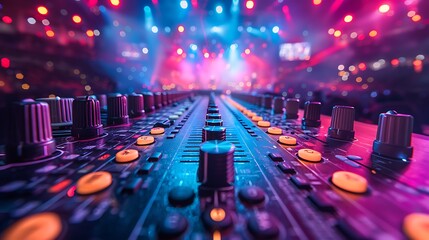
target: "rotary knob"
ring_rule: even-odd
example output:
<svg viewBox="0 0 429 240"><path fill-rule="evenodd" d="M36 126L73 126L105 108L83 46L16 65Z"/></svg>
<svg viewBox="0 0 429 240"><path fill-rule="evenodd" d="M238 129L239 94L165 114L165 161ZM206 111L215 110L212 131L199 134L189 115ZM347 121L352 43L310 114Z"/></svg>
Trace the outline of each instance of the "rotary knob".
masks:
<svg viewBox="0 0 429 240"><path fill-rule="evenodd" d="M302 123L303 127L320 127L321 123L320 119L321 111L321 103L319 102L313 102L307 101L305 104L304 111L304 115L302 119Z"/></svg>
<svg viewBox="0 0 429 240"><path fill-rule="evenodd" d="M128 113L130 118L135 118L142 117L145 115L144 104L144 99L142 94L139 94L133 93L129 95L127 100L128 104Z"/></svg>
<svg viewBox="0 0 429 240"><path fill-rule="evenodd" d="M400 114L392 110L385 113L380 113L379 118L376 138L373 144L373 151L377 154L388 157L399 159L407 159L412 157L413 152L413 148L411 145L411 139L413 128L413 116L405 114Z"/></svg>
<svg viewBox="0 0 429 240"><path fill-rule="evenodd" d="M354 127L355 111L354 107L348 106L334 106L332 111L331 122L328 132L328 137L342 140L351 141L354 139Z"/></svg>
<svg viewBox="0 0 429 240"><path fill-rule="evenodd" d="M274 97L272 103L271 109L273 114L281 114L283 113L285 109L284 108L284 98L282 97Z"/></svg>
<svg viewBox="0 0 429 240"><path fill-rule="evenodd" d="M7 142L5 147L6 159L7 162L19 162L35 160L50 156L55 150L55 141L52 136L51 123L50 119L49 106L46 102L41 102L30 99L26 99L22 101L13 103L9 112L10 117Z"/></svg>
<svg viewBox="0 0 429 240"><path fill-rule="evenodd" d="M272 96L268 95L264 95L262 99L262 107L266 109L270 109L272 104L273 98Z"/></svg>
<svg viewBox="0 0 429 240"><path fill-rule="evenodd" d="M299 99L292 98L288 98L286 101L286 105L285 109L286 115L286 119L297 119L298 117L299 103Z"/></svg>
<svg viewBox="0 0 429 240"><path fill-rule="evenodd" d="M128 107L127 102L127 97L123 95L119 94L113 94L109 96L108 95L107 104L108 102L107 117L107 125L109 126L127 124L129 123Z"/></svg>
<svg viewBox="0 0 429 240"><path fill-rule="evenodd" d="M73 98L62 98L58 97L54 98L40 98L35 100L45 102L49 105L51 124L52 128L57 129L64 127L71 126L72 124L72 112Z"/></svg>
<svg viewBox="0 0 429 240"><path fill-rule="evenodd" d="M163 104L162 106L162 93L160 92L155 92L154 95L154 104L156 109L158 109L162 108Z"/></svg>
<svg viewBox="0 0 429 240"><path fill-rule="evenodd" d="M207 126L202 129L202 142L213 140L225 141L226 139L226 129L225 127L217 126Z"/></svg>
<svg viewBox="0 0 429 240"><path fill-rule="evenodd" d="M73 102L73 115L72 136L78 139L88 139L97 137L104 133L103 126L101 122L101 118L99 101L90 96L80 97L76 98Z"/></svg>
<svg viewBox="0 0 429 240"><path fill-rule="evenodd" d="M232 185L234 181L234 156L235 146L231 143L227 141L219 141L215 140L213 141L207 141L201 145L200 149L199 164L198 172L197 173L199 181L204 186L211 188L217 188L228 187Z"/></svg>
<svg viewBox="0 0 429 240"><path fill-rule="evenodd" d="M146 113L149 113L154 111L155 109L155 102L153 93L149 92L143 92L144 102L144 109Z"/></svg>

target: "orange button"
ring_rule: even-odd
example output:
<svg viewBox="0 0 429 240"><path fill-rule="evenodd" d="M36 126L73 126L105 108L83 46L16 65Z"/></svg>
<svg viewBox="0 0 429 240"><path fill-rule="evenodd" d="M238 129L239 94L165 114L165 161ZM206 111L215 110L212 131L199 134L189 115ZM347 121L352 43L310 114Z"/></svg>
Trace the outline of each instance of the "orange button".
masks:
<svg viewBox="0 0 429 240"><path fill-rule="evenodd" d="M288 136L280 136L279 139L278 139L281 144L290 145L296 145L297 143L297 142L296 138Z"/></svg>
<svg viewBox="0 0 429 240"><path fill-rule="evenodd" d="M210 212L210 216L213 221L218 222L223 221L225 219L226 215L226 213L224 209L220 208L213 208Z"/></svg>
<svg viewBox="0 0 429 240"><path fill-rule="evenodd" d="M256 115L257 114L251 111L250 111L246 114L248 117L252 117Z"/></svg>
<svg viewBox="0 0 429 240"><path fill-rule="evenodd" d="M93 172L85 175L81 177L78 181L76 185L76 192L83 195L92 194L103 190L110 186L112 183L112 177L110 173L108 172L102 171L98 171L100 172Z"/></svg>
<svg viewBox="0 0 429 240"><path fill-rule="evenodd" d="M404 218L403 223L403 229L408 238L414 240L425 240L429 239L429 214L419 213L411 213Z"/></svg>
<svg viewBox="0 0 429 240"><path fill-rule="evenodd" d="M58 238L62 230L62 225L60 217L55 213L49 212L45 212L28 216L19 220L6 230L0 239L7 240L24 240L41 239L45 240L56 239Z"/></svg>
<svg viewBox="0 0 429 240"><path fill-rule="evenodd" d="M116 153L116 162L121 163L126 163L131 162L135 160L139 157L139 154L137 150L133 149L125 149L127 150L123 150Z"/></svg>
<svg viewBox="0 0 429 240"><path fill-rule="evenodd" d="M153 128L152 128L150 132L152 135L156 135L163 134L165 131L165 129L161 127L155 127Z"/></svg>
<svg viewBox="0 0 429 240"><path fill-rule="evenodd" d="M270 122L268 121L258 121L257 125L261 127L270 127Z"/></svg>
<svg viewBox="0 0 429 240"><path fill-rule="evenodd" d="M339 188L354 193L364 193L367 191L368 185L367 180L363 177L357 174L351 172L343 171L336 171L332 176L332 183Z"/></svg>
<svg viewBox="0 0 429 240"><path fill-rule="evenodd" d="M154 143L155 141L154 137L152 136L141 136L136 140L136 144L139 145L149 145Z"/></svg>
<svg viewBox="0 0 429 240"><path fill-rule="evenodd" d="M311 162L319 162L322 160L321 153L317 151L310 149L300 149L298 152L298 157L303 160Z"/></svg>
<svg viewBox="0 0 429 240"><path fill-rule="evenodd" d="M252 117L252 121L256 122L261 121L264 119L260 116L255 115L255 116Z"/></svg>
<svg viewBox="0 0 429 240"><path fill-rule="evenodd" d="M282 133L282 129L277 127L272 127L268 128L268 133L275 135L281 135Z"/></svg>

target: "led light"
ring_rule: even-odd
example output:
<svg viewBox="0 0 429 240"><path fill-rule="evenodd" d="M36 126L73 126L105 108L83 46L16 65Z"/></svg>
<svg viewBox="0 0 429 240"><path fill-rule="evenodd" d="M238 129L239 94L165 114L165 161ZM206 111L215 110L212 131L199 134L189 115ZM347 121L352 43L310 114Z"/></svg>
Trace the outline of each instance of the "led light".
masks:
<svg viewBox="0 0 429 240"><path fill-rule="evenodd" d="M246 8L249 9L253 9L254 7L254 1L250 0L248 0L246 3Z"/></svg>
<svg viewBox="0 0 429 240"><path fill-rule="evenodd" d="M80 16L76 15L75 14L72 18L73 22L78 24L82 22L82 20Z"/></svg>
<svg viewBox="0 0 429 240"><path fill-rule="evenodd" d="M390 10L390 6L387 4L383 4L378 8L380 9L378 9L380 13L386 13Z"/></svg>
<svg viewBox="0 0 429 240"><path fill-rule="evenodd" d="M274 26L272 29L273 34L274 33L278 33L280 29L278 26Z"/></svg>
<svg viewBox="0 0 429 240"><path fill-rule="evenodd" d="M48 13L48 9L47 8L43 6L39 6L37 9L38 13L42 15L46 15Z"/></svg>
<svg viewBox="0 0 429 240"><path fill-rule="evenodd" d="M218 14L221 14L223 11L223 7L219 5L215 7L217 8L215 9Z"/></svg>
<svg viewBox="0 0 429 240"><path fill-rule="evenodd" d="M344 18L344 22L348 23L352 21L353 20L353 16L349 15L346 15Z"/></svg>
<svg viewBox="0 0 429 240"><path fill-rule="evenodd" d="M180 7L183 9L187 9L188 7L188 2L184 0L182 0L180 3Z"/></svg>

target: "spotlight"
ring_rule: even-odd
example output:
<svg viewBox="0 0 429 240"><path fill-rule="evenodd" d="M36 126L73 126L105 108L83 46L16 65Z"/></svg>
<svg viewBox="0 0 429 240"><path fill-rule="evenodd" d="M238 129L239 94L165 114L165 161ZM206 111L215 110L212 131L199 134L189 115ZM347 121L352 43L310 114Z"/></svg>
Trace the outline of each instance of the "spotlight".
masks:
<svg viewBox="0 0 429 240"><path fill-rule="evenodd" d="M219 5L215 7L217 8L215 9L218 14L221 14L223 11L223 7Z"/></svg>
<svg viewBox="0 0 429 240"><path fill-rule="evenodd" d="M254 1L250 0L248 0L246 3L246 8L249 9L253 9L254 7Z"/></svg>
<svg viewBox="0 0 429 240"><path fill-rule="evenodd" d="M157 33L158 31L158 27L156 26L152 26L151 30L152 30L153 33Z"/></svg>
<svg viewBox="0 0 429 240"><path fill-rule="evenodd" d="M274 26L272 29L273 34L274 33L278 33L280 29L278 26Z"/></svg>
<svg viewBox="0 0 429 240"><path fill-rule="evenodd" d="M390 10L390 6L387 4L382 4L379 8L379 12L382 13L386 13Z"/></svg>
<svg viewBox="0 0 429 240"><path fill-rule="evenodd" d="M188 2L186 0L182 0L181 2L180 0L180 7L183 9L187 9L188 7Z"/></svg>

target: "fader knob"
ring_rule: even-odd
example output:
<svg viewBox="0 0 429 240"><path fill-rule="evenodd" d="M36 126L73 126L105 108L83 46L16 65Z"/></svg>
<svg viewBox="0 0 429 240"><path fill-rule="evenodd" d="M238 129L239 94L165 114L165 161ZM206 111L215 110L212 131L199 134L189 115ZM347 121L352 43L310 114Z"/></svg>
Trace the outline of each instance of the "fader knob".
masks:
<svg viewBox="0 0 429 240"><path fill-rule="evenodd" d="M206 119L221 119L221 114L217 113L210 113L206 114Z"/></svg>
<svg viewBox="0 0 429 240"><path fill-rule="evenodd" d="M197 171L198 178L202 185L208 187L219 188L231 186L234 181L234 156L235 146L231 143L227 141L219 141L216 140L212 141L207 141L201 145L200 149L199 164L198 173Z"/></svg>
<svg viewBox="0 0 429 240"><path fill-rule="evenodd" d="M162 108L163 104L162 106L162 93L160 92L155 92L154 95L154 104L156 109L158 109Z"/></svg>
<svg viewBox="0 0 429 240"><path fill-rule="evenodd" d="M31 99L26 99L22 101L13 103L9 112L10 119L9 122L7 142L5 148L7 162L18 162L35 160L50 156L55 150L55 141L52 136L49 108L48 104L44 102L35 101Z"/></svg>
<svg viewBox="0 0 429 240"><path fill-rule="evenodd" d="M80 97L76 98L73 102L73 115L72 136L79 139L85 139L94 138L99 136L104 133L103 126L101 122L101 118L99 101L90 96Z"/></svg>
<svg viewBox="0 0 429 240"><path fill-rule="evenodd" d="M262 99L263 106L262 107L266 109L270 109L272 104L273 98L272 96L268 95L264 95Z"/></svg>
<svg viewBox="0 0 429 240"><path fill-rule="evenodd" d="M149 113L154 111L155 109L155 104L154 95L150 92L143 92L144 102L144 109L146 113Z"/></svg>
<svg viewBox="0 0 429 240"><path fill-rule="evenodd" d="M342 140L351 141L354 139L354 127L355 111L354 107L348 106L334 106L332 111L331 122L328 132L328 137Z"/></svg>
<svg viewBox="0 0 429 240"><path fill-rule="evenodd" d="M51 122L52 127L54 128L58 128L72 125L72 110L73 98L63 98L58 97L54 98L40 98L35 100L39 101L46 102L49 106Z"/></svg>
<svg viewBox="0 0 429 240"><path fill-rule="evenodd" d="M202 142L213 140L217 140L224 141L226 140L226 129L225 127L217 126L207 126L202 129Z"/></svg>
<svg viewBox="0 0 429 240"><path fill-rule="evenodd" d="M284 98L282 97L274 97L273 101L272 102L272 107L271 105L272 113L275 114L279 114L283 113L285 109L284 108Z"/></svg>
<svg viewBox="0 0 429 240"><path fill-rule="evenodd" d="M216 107L210 107L207 109L207 113L219 113L219 109Z"/></svg>
<svg viewBox="0 0 429 240"><path fill-rule="evenodd" d="M221 119L207 119L205 123L206 126L223 126L223 120Z"/></svg>
<svg viewBox="0 0 429 240"><path fill-rule="evenodd" d="M400 114L395 111L390 110L389 112L379 114L379 118L376 139L373 144L373 151L378 154L383 156L400 159L407 159L412 157L413 152L413 148L411 145L411 139L413 128L413 116L405 114Z"/></svg>
<svg viewBox="0 0 429 240"><path fill-rule="evenodd" d="M320 127L321 123L320 119L321 111L321 103L319 102L313 102L307 101L305 104L304 111L304 115L302 119L302 125L306 127Z"/></svg>
<svg viewBox="0 0 429 240"><path fill-rule="evenodd" d="M299 103L299 99L292 98L288 98L286 101L285 111L286 113L286 119L297 119L298 117Z"/></svg>
<svg viewBox="0 0 429 240"><path fill-rule="evenodd" d="M135 118L142 117L145 115L144 104L144 99L142 94L139 94L133 93L129 95L127 100L128 104L128 109L129 117L131 118Z"/></svg>
<svg viewBox="0 0 429 240"><path fill-rule="evenodd" d="M109 96L108 95L107 104L108 102L107 117L107 125L111 126L113 125L117 125L128 124L129 122L128 108L127 101L127 97L123 95L119 94L113 94Z"/></svg>

